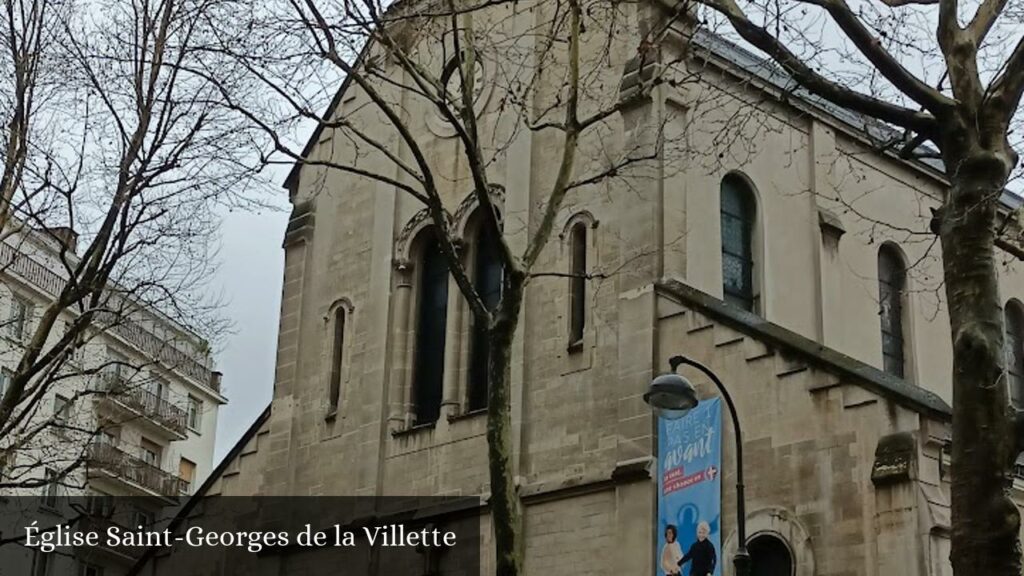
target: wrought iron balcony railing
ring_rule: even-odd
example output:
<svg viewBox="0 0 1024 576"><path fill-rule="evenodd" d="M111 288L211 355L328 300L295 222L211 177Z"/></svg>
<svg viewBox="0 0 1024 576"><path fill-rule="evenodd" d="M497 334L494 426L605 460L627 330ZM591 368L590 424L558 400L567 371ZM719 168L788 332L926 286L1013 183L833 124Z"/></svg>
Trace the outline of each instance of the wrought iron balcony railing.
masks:
<svg viewBox="0 0 1024 576"><path fill-rule="evenodd" d="M173 497L186 493L188 488L188 482L171 473L166 471L120 449L112 444L104 442L95 442L89 445L87 462L91 469L102 470L116 477L133 483L158 494Z"/></svg>
<svg viewBox="0 0 1024 576"><path fill-rule="evenodd" d="M187 412L182 408L166 399L155 394L140 384L130 384L112 374L104 374L101 379L101 386L108 396L138 413L183 436L187 434Z"/></svg>

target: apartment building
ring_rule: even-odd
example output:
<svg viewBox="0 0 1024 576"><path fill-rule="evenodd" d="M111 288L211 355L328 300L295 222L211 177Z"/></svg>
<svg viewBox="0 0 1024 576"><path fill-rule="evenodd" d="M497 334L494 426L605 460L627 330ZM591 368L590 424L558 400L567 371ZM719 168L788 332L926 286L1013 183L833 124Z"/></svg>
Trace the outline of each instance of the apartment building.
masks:
<svg viewBox="0 0 1024 576"><path fill-rule="evenodd" d="M130 296L116 294L103 300L90 328L83 333L55 369L32 379L22 401L24 422L11 426L0 447L4 452L2 494L33 497L20 500L58 508L69 500L87 504L96 515L86 520L94 529L111 522L134 526L159 522L161 510L190 495L212 470L218 412L227 400L221 388L221 374L215 370L207 342L154 308L143 306ZM11 234L0 246L0 391L6 387L44 310L66 283L65 262L76 262L76 235L65 228ZM22 562L30 554L34 576L70 573L81 563L84 575L115 574L131 561L123 550L83 562L60 555L46 555L21 549ZM63 312L48 336L47 346L59 339L78 318L78 311ZM69 510L54 510L67 517Z"/></svg>

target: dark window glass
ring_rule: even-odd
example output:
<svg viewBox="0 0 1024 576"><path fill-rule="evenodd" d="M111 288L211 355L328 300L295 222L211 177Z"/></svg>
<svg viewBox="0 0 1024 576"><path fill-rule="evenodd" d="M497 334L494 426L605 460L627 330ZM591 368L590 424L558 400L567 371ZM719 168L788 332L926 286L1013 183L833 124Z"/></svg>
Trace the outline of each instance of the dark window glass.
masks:
<svg viewBox="0 0 1024 576"><path fill-rule="evenodd" d="M503 270L501 262L499 240L491 226L485 224L480 226L475 241L474 286L486 307L490 310L495 310L501 297ZM470 350L468 407L470 411L486 408L487 404L488 376L488 369L490 350L487 327L477 322L473 322L473 332Z"/></svg>
<svg viewBox="0 0 1024 576"><path fill-rule="evenodd" d="M752 539L748 544L748 552L751 558L752 576L793 576L793 560L787 546L778 538L768 535L761 535Z"/></svg>
<svg viewBox="0 0 1024 576"><path fill-rule="evenodd" d="M753 270L754 264L752 243L756 213L754 197L748 187L739 177L728 176L722 180L721 191L721 230L723 289L724 299L746 310L753 311L755 299L753 283Z"/></svg>
<svg viewBox="0 0 1024 576"><path fill-rule="evenodd" d="M570 345L581 342L584 336L586 309L586 284L587 264L586 260L587 244L586 227L582 222L573 226L571 234L571 270L572 276L570 280Z"/></svg>
<svg viewBox="0 0 1024 576"><path fill-rule="evenodd" d="M346 322L346 312L343 306L339 306L334 315L334 326L331 369L329 395L329 408L330 412L334 413L338 411L339 407L343 359L345 326Z"/></svg>
<svg viewBox="0 0 1024 576"><path fill-rule="evenodd" d="M1019 305L1010 302L1005 309L1005 331L1004 344L1006 352L1006 360L1009 390L1011 402L1016 408L1021 408L1024 397L1024 315Z"/></svg>
<svg viewBox="0 0 1024 576"><path fill-rule="evenodd" d="M413 398L416 424L434 423L439 417L442 396L448 291L448 267L435 236L429 232L430 236L424 243L422 250L416 338L415 362L413 381Z"/></svg>
<svg viewBox="0 0 1024 576"><path fill-rule="evenodd" d="M905 272L901 257L893 248L886 246L879 251L878 263L880 315L884 371L902 378L905 374L903 316L903 295L905 284Z"/></svg>

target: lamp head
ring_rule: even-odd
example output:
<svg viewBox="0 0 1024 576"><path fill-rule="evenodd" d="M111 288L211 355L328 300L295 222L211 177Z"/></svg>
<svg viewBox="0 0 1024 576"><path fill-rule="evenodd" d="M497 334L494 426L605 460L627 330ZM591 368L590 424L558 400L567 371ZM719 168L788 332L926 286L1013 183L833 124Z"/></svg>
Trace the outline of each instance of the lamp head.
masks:
<svg viewBox="0 0 1024 576"><path fill-rule="evenodd" d="M643 396L644 400L652 409L658 417L672 420L681 418L698 405L699 401L694 386L684 377L674 372L658 375L651 383L648 390Z"/></svg>

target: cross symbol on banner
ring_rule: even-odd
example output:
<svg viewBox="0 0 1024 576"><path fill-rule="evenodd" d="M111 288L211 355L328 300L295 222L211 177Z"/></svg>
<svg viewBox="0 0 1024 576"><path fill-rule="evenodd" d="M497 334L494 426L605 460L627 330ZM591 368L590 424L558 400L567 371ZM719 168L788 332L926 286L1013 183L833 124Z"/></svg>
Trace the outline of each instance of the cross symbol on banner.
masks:
<svg viewBox="0 0 1024 576"><path fill-rule="evenodd" d="M711 466L707 469L706 473L707 477L712 480L717 476L718 472L717 468L715 466Z"/></svg>

